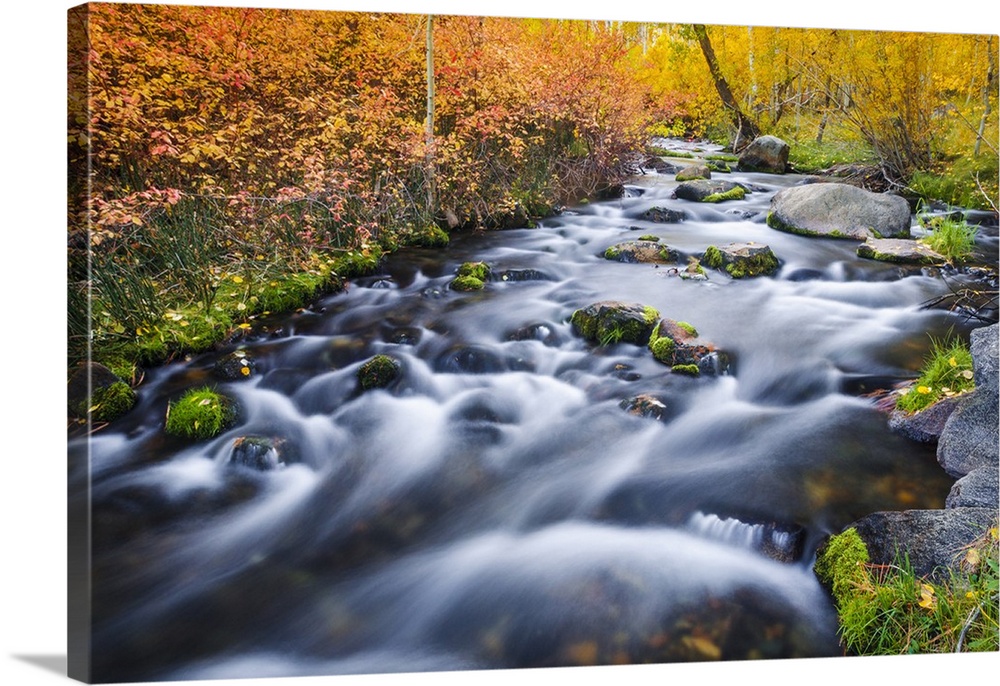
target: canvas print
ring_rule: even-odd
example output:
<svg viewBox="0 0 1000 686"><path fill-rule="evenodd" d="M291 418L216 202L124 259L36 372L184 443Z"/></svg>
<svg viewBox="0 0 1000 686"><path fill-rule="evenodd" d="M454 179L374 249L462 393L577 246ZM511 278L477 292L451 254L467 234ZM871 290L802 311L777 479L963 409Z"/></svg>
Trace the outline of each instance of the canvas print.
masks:
<svg viewBox="0 0 1000 686"><path fill-rule="evenodd" d="M998 651L998 214L998 37L993 35L120 3L88 3L68 11L68 348L69 674L91 683L489 670Z"/></svg>

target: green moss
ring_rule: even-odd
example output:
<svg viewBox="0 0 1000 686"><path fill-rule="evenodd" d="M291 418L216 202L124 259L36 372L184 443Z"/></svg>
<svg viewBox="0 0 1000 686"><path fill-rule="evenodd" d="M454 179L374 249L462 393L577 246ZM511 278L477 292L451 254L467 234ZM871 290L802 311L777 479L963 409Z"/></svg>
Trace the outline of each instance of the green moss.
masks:
<svg viewBox="0 0 1000 686"><path fill-rule="evenodd" d="M910 388L897 397L896 408L908 413L918 412L947 397L971 391L974 387L973 361L969 347L961 340L954 340L949 343L932 339L931 349L922 366L919 377Z"/></svg>
<svg viewBox="0 0 1000 686"><path fill-rule="evenodd" d="M703 198L702 202L715 203L731 200L743 200L746 192L744 188L740 186L736 186L728 191L720 193L714 193Z"/></svg>
<svg viewBox="0 0 1000 686"><path fill-rule="evenodd" d="M604 258L610 260L617 260L621 253L619 249L614 246L610 246L612 247L608 247L604 253Z"/></svg>
<svg viewBox="0 0 1000 686"><path fill-rule="evenodd" d="M699 376L700 372L699 367L695 364L676 364L671 367L671 371L675 373L679 373L692 376Z"/></svg>
<svg viewBox="0 0 1000 686"><path fill-rule="evenodd" d="M973 254L978 228L967 223L963 220L958 221L942 218L938 218L929 222L930 235L919 240L935 251L942 255L951 263L960 263L965 261Z"/></svg>
<svg viewBox="0 0 1000 686"><path fill-rule="evenodd" d="M89 413L93 420L99 422L110 422L126 413L134 406L136 399L133 389L123 381L119 381L107 386L93 389L89 405L85 402L80 406L78 414L85 417Z"/></svg>
<svg viewBox="0 0 1000 686"><path fill-rule="evenodd" d="M235 406L230 399L206 386L189 390L178 400L168 406L165 430L170 434L191 439L207 439L217 435L235 419Z"/></svg>
<svg viewBox="0 0 1000 686"><path fill-rule="evenodd" d="M377 388L385 388L395 380L400 374L400 363L392 357L385 355L376 355L362 365L357 372L358 383L362 390L369 390Z"/></svg>
<svg viewBox="0 0 1000 686"><path fill-rule="evenodd" d="M654 358L658 361L667 364L672 364L675 345L674 340L667 336L659 336L654 330L654 335L650 340L648 346Z"/></svg>
<svg viewBox="0 0 1000 686"><path fill-rule="evenodd" d="M585 340L597 340L597 318L586 313L583 309L575 311L571 317L571 323Z"/></svg>
<svg viewBox="0 0 1000 686"><path fill-rule="evenodd" d="M475 291L484 289L485 285L484 281L473 276L458 276L451 282L450 286L453 290L466 292L471 291Z"/></svg>
<svg viewBox="0 0 1000 686"><path fill-rule="evenodd" d="M723 260L721 252L714 244L706 249L701 261L710 267L715 268L721 267Z"/></svg>
<svg viewBox="0 0 1000 686"><path fill-rule="evenodd" d="M419 229L414 229L408 232L402 234L404 244L418 247L439 248L447 247L450 242L450 238L447 232L437 225L432 224Z"/></svg>
<svg viewBox="0 0 1000 686"><path fill-rule="evenodd" d="M466 262L461 265L457 272L458 276L463 277L472 277L485 282L489 277L491 271L489 266L484 262Z"/></svg>
<svg viewBox="0 0 1000 686"><path fill-rule="evenodd" d="M698 333L695 327L689 323L684 321L680 321L676 324L692 337L697 337Z"/></svg>
<svg viewBox="0 0 1000 686"><path fill-rule="evenodd" d="M831 537L818 553L814 568L814 572L822 583L831 590L835 600L839 604L850 598L856 588L867 579L867 571L865 566L869 560L869 554L866 545L854 528L850 528L839 534Z"/></svg>
<svg viewBox="0 0 1000 686"><path fill-rule="evenodd" d="M725 270L729 274L734 278L744 278L757 276L771 273L777 269L779 265L777 260L771 252L754 255L726 265Z"/></svg>
<svg viewBox="0 0 1000 686"><path fill-rule="evenodd" d="M659 317L659 312L654 308L650 306L643 306L644 314L644 319L647 325L653 325L658 321Z"/></svg>
<svg viewBox="0 0 1000 686"><path fill-rule="evenodd" d="M776 217L773 211L767 214L765 222L770 228L788 233L805 236L816 236L818 233L800 228L783 222Z"/></svg>
<svg viewBox="0 0 1000 686"><path fill-rule="evenodd" d="M658 242L661 240L660 237L650 234L645 234L640 236L638 240L647 241Z"/></svg>

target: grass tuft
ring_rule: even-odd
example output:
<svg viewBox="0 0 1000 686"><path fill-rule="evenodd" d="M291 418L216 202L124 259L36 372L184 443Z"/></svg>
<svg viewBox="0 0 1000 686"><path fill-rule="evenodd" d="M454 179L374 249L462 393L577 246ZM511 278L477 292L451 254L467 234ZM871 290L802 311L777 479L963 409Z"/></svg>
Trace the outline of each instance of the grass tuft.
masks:
<svg viewBox="0 0 1000 686"><path fill-rule="evenodd" d="M918 412L947 397L953 397L974 389L974 379L972 355L967 345L958 339L948 342L932 339L932 346L917 379L912 386L897 398L897 408L908 413Z"/></svg>

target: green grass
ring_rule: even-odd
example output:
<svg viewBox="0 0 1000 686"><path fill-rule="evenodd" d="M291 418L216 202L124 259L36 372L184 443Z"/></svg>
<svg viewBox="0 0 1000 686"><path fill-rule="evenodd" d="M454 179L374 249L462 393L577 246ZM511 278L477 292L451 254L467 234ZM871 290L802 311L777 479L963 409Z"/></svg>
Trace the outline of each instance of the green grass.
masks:
<svg viewBox="0 0 1000 686"><path fill-rule="evenodd" d="M939 163L932 170L915 172L909 180L908 185L911 191L924 200L937 200L962 208L986 210L994 209L998 203L998 171L1000 163L995 155L984 154L977 157L965 155L959 157L950 163Z"/></svg>
<svg viewBox="0 0 1000 686"><path fill-rule="evenodd" d="M947 342L932 339L932 347L920 371L920 375L913 385L897 398L896 408L909 413L917 412L946 397L952 397L972 390L974 386L973 376L972 355L967 345L958 339Z"/></svg>
<svg viewBox="0 0 1000 686"><path fill-rule="evenodd" d="M975 248L975 239L978 231L977 227L969 224L962 220L953 220L942 217L936 217L929 222L930 235L920 240L926 245L943 256L951 263L961 263L970 258Z"/></svg>
<svg viewBox="0 0 1000 686"><path fill-rule="evenodd" d="M950 570L943 581L919 578L903 555L890 565L873 565L869 563L867 549L855 530L851 529L831 538L825 549L821 550L814 568L819 579L830 588L838 610L840 638L848 653L859 655L894 655L919 653L984 652L998 650L998 565L997 528L992 527L962 552L959 570Z"/></svg>
<svg viewBox="0 0 1000 686"><path fill-rule="evenodd" d="M790 141L789 162L797 173L813 173L827 169L837 164L846 164L850 163L869 164L874 163L874 158L868 147L861 143L840 141L829 139L821 144L811 140Z"/></svg>

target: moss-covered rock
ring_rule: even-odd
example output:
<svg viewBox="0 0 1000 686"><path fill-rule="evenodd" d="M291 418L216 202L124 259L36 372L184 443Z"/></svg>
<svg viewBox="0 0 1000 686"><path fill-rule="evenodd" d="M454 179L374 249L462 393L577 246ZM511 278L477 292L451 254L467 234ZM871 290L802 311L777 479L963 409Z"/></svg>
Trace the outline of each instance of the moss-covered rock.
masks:
<svg viewBox="0 0 1000 686"><path fill-rule="evenodd" d="M914 240L902 239L881 239L869 238L857 248L857 255L862 258L893 263L924 264L941 264L947 261L945 257L923 243Z"/></svg>
<svg viewBox="0 0 1000 686"><path fill-rule="evenodd" d="M89 415L94 422L110 422L128 412L136 403L136 395L130 385L108 367L101 364L91 362L79 365L70 377L68 384L68 411L70 415L84 419Z"/></svg>
<svg viewBox="0 0 1000 686"><path fill-rule="evenodd" d="M125 414L135 405L136 399L135 391L124 381L119 381L109 386L93 389L91 404L89 408L92 419L99 422L109 422Z"/></svg>
<svg viewBox="0 0 1000 686"><path fill-rule="evenodd" d="M700 375L700 370L697 364L676 364L671 367L672 372L695 377Z"/></svg>
<svg viewBox="0 0 1000 686"><path fill-rule="evenodd" d="M701 340L695 327L686 322L669 319L663 319L654 329L650 336L648 347L655 360L671 367L672 371L697 376L704 372L710 375L725 371L726 364L723 355L711 343Z"/></svg>
<svg viewBox="0 0 1000 686"><path fill-rule="evenodd" d="M675 179L680 182L702 179L711 179L711 170L707 164L695 164L683 167L676 175Z"/></svg>
<svg viewBox="0 0 1000 686"><path fill-rule="evenodd" d="M676 188L674 193L677 198L706 203L706 199L715 196L723 196L730 198L728 194L736 193L735 189L740 188L744 194L748 191L744 186L728 181L700 179L682 183Z"/></svg>
<svg viewBox="0 0 1000 686"><path fill-rule="evenodd" d="M621 342L645 345L659 317L659 312L652 307L616 301L600 301L575 311L570 320L575 332L587 340L602 345L609 345Z"/></svg>
<svg viewBox="0 0 1000 686"><path fill-rule="evenodd" d="M450 289L457 291L466 292L482 290L485 288L485 282L482 280L472 276L457 276L450 284Z"/></svg>
<svg viewBox="0 0 1000 686"><path fill-rule="evenodd" d="M373 357L363 364L357 371L358 386L364 391L379 388L385 388L398 378L401 372L401 366L399 361L387 355L380 354Z"/></svg>
<svg viewBox="0 0 1000 686"><path fill-rule="evenodd" d="M832 536L817 552L817 557L813 569L820 582L830 590L839 606L851 593L853 589L866 580L867 572L865 566L869 561L869 555L866 545L854 528L849 528L840 534Z"/></svg>
<svg viewBox="0 0 1000 686"><path fill-rule="evenodd" d="M190 439L206 439L218 435L235 420L236 408L233 400L206 386L189 390L176 401L169 404L167 411L165 429L168 434Z"/></svg>
<svg viewBox="0 0 1000 686"><path fill-rule="evenodd" d="M687 216L683 210L680 210L655 206L643 212L639 217L640 219L656 223L678 223L683 221Z"/></svg>
<svg viewBox="0 0 1000 686"><path fill-rule="evenodd" d="M740 200L744 199L746 192L744 188L740 186L736 186L725 192L713 193L703 197L702 202L711 203L717 203L732 200Z"/></svg>
<svg viewBox="0 0 1000 686"><path fill-rule="evenodd" d="M739 279L770 275L777 271L779 267L779 262L770 247L752 242L732 243L722 246L709 246L701 258L701 262L713 268L725 270L731 277Z"/></svg>
<svg viewBox="0 0 1000 686"><path fill-rule="evenodd" d="M604 257L609 260L630 263L640 263L669 264L677 261L679 252L668 246L659 244L657 238L653 240L646 240L626 241L610 247L604 252Z"/></svg>

